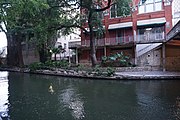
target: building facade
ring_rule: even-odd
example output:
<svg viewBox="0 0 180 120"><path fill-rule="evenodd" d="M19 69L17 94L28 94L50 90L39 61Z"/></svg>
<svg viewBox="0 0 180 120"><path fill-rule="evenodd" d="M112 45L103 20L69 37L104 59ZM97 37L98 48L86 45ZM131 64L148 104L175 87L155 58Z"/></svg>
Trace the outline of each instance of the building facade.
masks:
<svg viewBox="0 0 180 120"><path fill-rule="evenodd" d="M81 39L80 38L80 31L79 29L75 29L73 33L70 34L65 36L66 35L61 35L61 33L59 33L57 40L55 44L55 47L58 48L59 48L60 45L61 47L64 51L62 53L58 53L56 56L56 60L58 60L65 59L70 61L68 62L71 62L73 58L72 59L73 55L76 55L76 50L73 46L80 43ZM52 56L52 60L54 60L54 53ZM75 59L74 62L76 61Z"/></svg>
<svg viewBox="0 0 180 120"><path fill-rule="evenodd" d="M162 59L163 55L162 50L162 44L166 39L166 35L172 27L172 2L168 0L134 0L130 3L131 9L130 15L119 16L117 10L118 6L113 6L109 9L105 11L102 21L105 29L105 36L100 39L95 39L96 47L96 51L97 61L101 61L102 56L108 56L113 53L122 52L131 58L131 63L140 66L148 65L151 66L162 66ZM80 59L80 63L90 63L90 45L89 36L82 32L81 33L81 45L80 52L81 50ZM108 1L104 0L104 4L101 5L106 5Z"/></svg>
<svg viewBox="0 0 180 120"><path fill-rule="evenodd" d="M177 24L180 19L180 0L173 0L172 3L172 14L173 20L172 23L173 21L173 26Z"/></svg>

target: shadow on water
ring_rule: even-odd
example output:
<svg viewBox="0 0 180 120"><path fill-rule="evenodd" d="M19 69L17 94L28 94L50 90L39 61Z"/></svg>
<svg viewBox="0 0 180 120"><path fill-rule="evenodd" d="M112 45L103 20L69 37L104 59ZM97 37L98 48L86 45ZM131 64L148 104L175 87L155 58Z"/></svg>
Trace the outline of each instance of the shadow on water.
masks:
<svg viewBox="0 0 180 120"><path fill-rule="evenodd" d="M15 120L179 120L180 116L180 81L118 81L96 80L84 79L73 78L69 78L54 76L39 75L18 73L14 73L0 72L0 113L7 116L6 119Z"/></svg>

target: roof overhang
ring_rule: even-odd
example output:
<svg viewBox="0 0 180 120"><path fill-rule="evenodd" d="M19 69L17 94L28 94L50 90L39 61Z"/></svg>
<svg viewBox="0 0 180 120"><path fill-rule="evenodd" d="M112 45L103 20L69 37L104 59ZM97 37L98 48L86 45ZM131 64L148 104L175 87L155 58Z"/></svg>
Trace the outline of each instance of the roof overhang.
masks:
<svg viewBox="0 0 180 120"><path fill-rule="evenodd" d="M167 35L167 41L175 39L173 40L180 40L180 19L179 22L171 29Z"/></svg>
<svg viewBox="0 0 180 120"><path fill-rule="evenodd" d="M137 26L143 26L157 24L162 24L166 23L166 21L165 17L161 18L157 18L153 19L141 20L137 21Z"/></svg>
<svg viewBox="0 0 180 120"><path fill-rule="evenodd" d="M180 46L180 19L177 24L171 29L167 35L167 41L166 41L168 45Z"/></svg>
<svg viewBox="0 0 180 120"><path fill-rule="evenodd" d="M131 22L123 22L125 23L121 23L113 24L109 25L108 29L110 30L123 28L132 27L133 23Z"/></svg>

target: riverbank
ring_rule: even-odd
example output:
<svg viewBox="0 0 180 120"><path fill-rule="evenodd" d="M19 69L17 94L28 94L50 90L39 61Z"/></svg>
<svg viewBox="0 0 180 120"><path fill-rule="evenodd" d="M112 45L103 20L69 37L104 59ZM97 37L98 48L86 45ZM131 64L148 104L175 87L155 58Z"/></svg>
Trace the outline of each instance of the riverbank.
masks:
<svg viewBox="0 0 180 120"><path fill-rule="evenodd" d="M148 71L126 72L115 72L114 76L109 76L111 77L105 76L101 76L89 75L85 72L84 71L76 72L72 70L65 70L61 69L53 70L38 70L31 72L29 69L25 68L0 68L0 71L20 72L25 73L35 74L48 75L58 76L67 77L85 78L94 79L114 80L180 80L180 72L161 71Z"/></svg>

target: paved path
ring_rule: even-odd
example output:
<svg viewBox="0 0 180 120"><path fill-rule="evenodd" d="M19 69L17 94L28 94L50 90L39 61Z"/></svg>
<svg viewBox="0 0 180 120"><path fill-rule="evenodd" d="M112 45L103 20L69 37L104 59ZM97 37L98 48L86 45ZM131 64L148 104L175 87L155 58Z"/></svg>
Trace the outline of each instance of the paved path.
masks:
<svg viewBox="0 0 180 120"><path fill-rule="evenodd" d="M165 71L167 72L159 71L142 71L140 72L116 72L116 75L122 77L126 79L180 79L180 72L173 72Z"/></svg>

